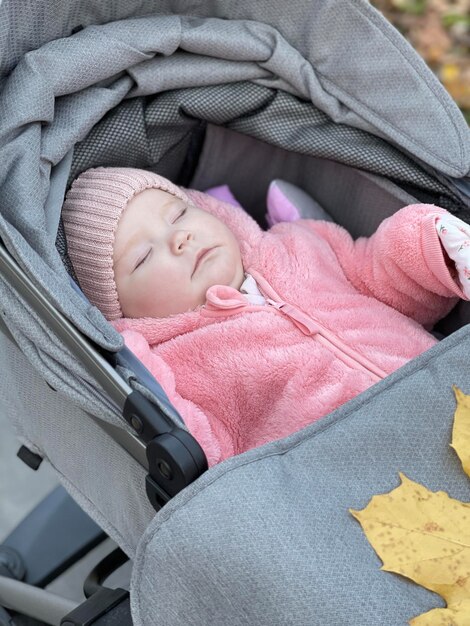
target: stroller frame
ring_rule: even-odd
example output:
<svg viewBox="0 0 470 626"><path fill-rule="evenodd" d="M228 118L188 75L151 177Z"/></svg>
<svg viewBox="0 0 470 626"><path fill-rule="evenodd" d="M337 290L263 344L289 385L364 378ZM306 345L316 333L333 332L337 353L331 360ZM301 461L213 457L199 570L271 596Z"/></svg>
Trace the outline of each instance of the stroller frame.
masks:
<svg viewBox="0 0 470 626"><path fill-rule="evenodd" d="M72 350L116 404L134 432L129 433L99 419L94 416L91 417L149 472L146 478L146 493L156 512L172 497L192 482L207 469L207 462L201 448L194 438L185 430L178 428L168 420L165 414L136 390L131 388L116 372L115 365L128 365L131 361L135 370L139 369L132 354L125 348L119 355L107 353L108 361L104 356L105 352L93 349L90 342L57 310L53 307L35 286L25 273L14 261L1 242L0 244L0 272L5 279L10 281L32 309L44 319L63 341L66 346ZM2 330L11 336L6 326L2 325ZM114 360L114 367L109 363Z"/></svg>

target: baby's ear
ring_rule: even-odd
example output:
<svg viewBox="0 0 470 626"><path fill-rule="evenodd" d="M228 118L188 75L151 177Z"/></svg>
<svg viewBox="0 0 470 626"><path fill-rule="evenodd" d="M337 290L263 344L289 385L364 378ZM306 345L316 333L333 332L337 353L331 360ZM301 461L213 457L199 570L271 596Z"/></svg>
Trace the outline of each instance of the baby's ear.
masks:
<svg viewBox="0 0 470 626"><path fill-rule="evenodd" d="M267 197L267 211L266 220L270 226L280 222L287 222L305 218L333 221L330 215L310 196L300 188L283 180L277 179L272 181L269 187Z"/></svg>

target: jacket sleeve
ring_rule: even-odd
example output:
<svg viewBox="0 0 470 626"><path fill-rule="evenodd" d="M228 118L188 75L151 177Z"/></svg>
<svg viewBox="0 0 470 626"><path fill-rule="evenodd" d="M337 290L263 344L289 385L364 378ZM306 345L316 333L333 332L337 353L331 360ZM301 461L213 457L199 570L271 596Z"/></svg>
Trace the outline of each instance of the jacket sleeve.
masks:
<svg viewBox="0 0 470 626"><path fill-rule="evenodd" d="M200 408L189 400L184 398L177 392L174 373L164 360L151 349L146 339L139 332L129 330L121 332L126 345L139 359L161 385L170 401L179 413L188 429L204 450L209 466L218 463L222 458L220 446L217 438L210 425L208 418Z"/></svg>
<svg viewBox="0 0 470 626"><path fill-rule="evenodd" d="M383 222L371 237L354 240L343 228L323 222L315 222L312 229L328 240L336 255L346 277L359 292L378 299L429 328L452 309L458 297L466 299L458 280L454 265L442 248L436 228L436 220L441 215L449 215L445 210L435 206L419 204L405 207Z"/></svg>

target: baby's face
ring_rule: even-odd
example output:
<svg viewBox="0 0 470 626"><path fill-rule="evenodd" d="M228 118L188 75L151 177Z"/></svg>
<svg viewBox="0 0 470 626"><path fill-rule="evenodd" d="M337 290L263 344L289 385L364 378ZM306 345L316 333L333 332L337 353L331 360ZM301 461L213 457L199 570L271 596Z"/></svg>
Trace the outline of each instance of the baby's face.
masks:
<svg viewBox="0 0 470 626"><path fill-rule="evenodd" d="M163 317L192 310L205 302L206 289L217 284L231 286L238 289L243 281L244 275L240 251L236 238L227 226L214 216L161 190L148 189L135 196L128 204L119 221L115 237L113 256L115 280L122 311L125 317Z"/></svg>

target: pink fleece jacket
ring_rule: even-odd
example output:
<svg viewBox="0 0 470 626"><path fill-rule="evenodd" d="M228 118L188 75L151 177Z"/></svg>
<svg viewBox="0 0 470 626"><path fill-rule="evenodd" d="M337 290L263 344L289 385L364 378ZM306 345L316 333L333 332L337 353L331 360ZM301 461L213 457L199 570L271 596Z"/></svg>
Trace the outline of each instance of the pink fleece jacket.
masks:
<svg viewBox="0 0 470 626"><path fill-rule="evenodd" d="M241 209L196 191L189 191L192 202L225 221L239 240L245 271L254 277L269 305L255 307L236 289L217 285L208 290L206 304L197 310L161 319L123 319L113 322L128 346L159 381L190 431L203 447L211 466L226 458L287 435L323 417L437 342L426 330L447 313L464 294L448 268L434 224L437 216L446 212L432 205L410 205L383 222L373 237L353 240L346 230L333 223L309 220L277 224L266 233Z"/></svg>

